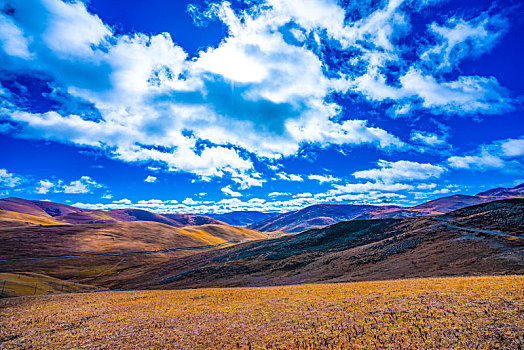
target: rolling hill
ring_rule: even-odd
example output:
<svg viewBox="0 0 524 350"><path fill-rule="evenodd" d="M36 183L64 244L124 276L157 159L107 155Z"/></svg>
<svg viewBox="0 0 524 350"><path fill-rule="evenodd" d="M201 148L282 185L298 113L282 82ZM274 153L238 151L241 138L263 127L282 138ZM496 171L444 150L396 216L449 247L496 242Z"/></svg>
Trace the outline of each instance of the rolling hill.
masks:
<svg viewBox="0 0 524 350"><path fill-rule="evenodd" d="M412 218L368 220L358 220L338 223L327 227L267 240L241 244L228 248L200 253L159 264L143 270L139 276L124 273L119 276L121 286L128 288L157 288L161 289L226 286L254 286L277 285L323 282L340 282L419 277L496 274L524 274L524 199L511 199L477 205L439 216L424 216Z"/></svg>
<svg viewBox="0 0 524 350"><path fill-rule="evenodd" d="M0 214L3 211L14 213L24 214L45 219L54 224L96 224L141 221L147 221L160 223L175 227L179 227L211 224L220 225L225 225L225 223L207 216L196 214L161 214L139 209L123 209L107 211L97 210L88 210L53 202L45 201L28 200L12 197L8 198L0 199ZM0 215L0 226L4 217L11 216L11 221L15 221L13 214L4 213ZM36 221L33 219L26 218L25 222Z"/></svg>
<svg viewBox="0 0 524 350"><path fill-rule="evenodd" d="M34 201L22 199L14 197L10 197L8 198L0 199L0 210L4 210L41 217L48 218L62 215L66 215L70 213L83 212L87 210L62 204L44 201Z"/></svg>

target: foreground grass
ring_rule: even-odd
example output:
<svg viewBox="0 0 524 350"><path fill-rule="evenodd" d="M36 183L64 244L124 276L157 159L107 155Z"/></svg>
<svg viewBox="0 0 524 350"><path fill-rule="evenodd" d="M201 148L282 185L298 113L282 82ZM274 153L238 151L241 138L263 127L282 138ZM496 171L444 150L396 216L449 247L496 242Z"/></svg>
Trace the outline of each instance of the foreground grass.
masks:
<svg viewBox="0 0 524 350"><path fill-rule="evenodd" d="M35 348L142 349L146 348L197 349L371 349L524 349L524 276L470 278L438 278L340 284L307 285L261 288L208 289L169 291L106 292L17 298L0 300L0 348Z"/></svg>

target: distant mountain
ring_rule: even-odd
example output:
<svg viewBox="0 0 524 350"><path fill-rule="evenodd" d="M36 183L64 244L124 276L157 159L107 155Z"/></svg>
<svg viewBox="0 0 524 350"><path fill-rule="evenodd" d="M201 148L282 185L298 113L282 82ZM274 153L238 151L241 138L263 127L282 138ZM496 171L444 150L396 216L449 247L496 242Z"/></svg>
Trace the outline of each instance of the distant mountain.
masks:
<svg viewBox="0 0 524 350"><path fill-rule="evenodd" d="M419 205L411 207L331 204L314 205L295 211L276 215L246 227L264 232L278 231L284 233L296 233L311 229L317 229L343 221L411 217L426 215L437 215L470 206L507 198L524 198L524 183L513 188L499 188L483 192L473 196L469 195L452 195L429 201Z"/></svg>
<svg viewBox="0 0 524 350"><path fill-rule="evenodd" d="M268 213L257 211L235 211L222 214L207 214L205 215L234 226L246 227L255 223L269 218L278 214L276 213Z"/></svg>
<svg viewBox="0 0 524 350"><path fill-rule="evenodd" d="M524 197L524 183L521 184L513 188L497 188L493 189L477 194L477 196L499 197Z"/></svg>
<svg viewBox="0 0 524 350"><path fill-rule="evenodd" d="M424 209L433 211L439 213L445 213L465 207L482 203L489 201L487 198L482 198L477 196L461 195L452 195L429 201L419 205L413 207L411 208L418 209Z"/></svg>
<svg viewBox="0 0 524 350"><path fill-rule="evenodd" d="M400 207L379 206L369 205L333 204L317 204L296 211L275 215L247 227L264 232L278 231L286 233L295 233L311 229L324 227L339 222L370 218L375 215L396 210Z"/></svg>
<svg viewBox="0 0 524 350"><path fill-rule="evenodd" d="M159 214L139 209L119 209L121 210L103 211L87 211L72 213L55 218L65 223L76 224L111 223L119 222L148 221L161 223L175 227L180 227L192 225L217 224L219 225L224 223L206 216L195 214Z"/></svg>
<svg viewBox="0 0 524 350"><path fill-rule="evenodd" d="M338 223L321 229L310 230L297 234L241 244L219 250L204 252L161 263L154 268L154 274L145 269L142 276L124 272L118 276L121 288L152 288L156 289L245 286L287 285L305 283L362 281L422 277L505 274L524 274L524 199L510 199L477 205L438 216L424 216L412 218L369 220L358 220Z"/></svg>
<svg viewBox="0 0 524 350"><path fill-rule="evenodd" d="M0 210L33 216L43 219L53 219L44 221L29 217L19 218L26 223L43 224L49 223L58 224L96 224L126 222L139 221L147 221L160 223L175 227L179 227L211 224L218 225L224 225L225 223L207 216L196 214L159 214L144 210L138 209L124 209L107 211L97 210L88 210L53 202L45 201L28 200L13 197L0 199ZM4 213L0 217L0 226L4 225L8 226L17 225L17 220L16 215Z"/></svg>

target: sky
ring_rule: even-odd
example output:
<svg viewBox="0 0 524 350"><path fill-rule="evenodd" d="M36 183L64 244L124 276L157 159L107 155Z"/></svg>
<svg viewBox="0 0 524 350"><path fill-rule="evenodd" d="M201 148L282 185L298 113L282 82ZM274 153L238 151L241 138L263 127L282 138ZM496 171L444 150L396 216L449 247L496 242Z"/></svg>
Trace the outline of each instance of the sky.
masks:
<svg viewBox="0 0 524 350"><path fill-rule="evenodd" d="M54 201L91 209L115 209L133 207L168 213L217 213L236 210L287 211L318 203L346 203L410 206L450 194L474 194L493 187L512 187L524 181L524 6L520 1L368 0L243 0L224 1L54 0L0 0L0 196Z"/></svg>

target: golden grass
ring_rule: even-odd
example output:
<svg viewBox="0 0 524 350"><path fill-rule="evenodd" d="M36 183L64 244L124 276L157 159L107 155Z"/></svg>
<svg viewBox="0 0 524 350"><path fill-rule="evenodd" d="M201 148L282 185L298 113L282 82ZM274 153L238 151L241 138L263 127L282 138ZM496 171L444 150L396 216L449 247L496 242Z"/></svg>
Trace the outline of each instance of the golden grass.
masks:
<svg viewBox="0 0 524 350"><path fill-rule="evenodd" d="M30 295L35 295L35 282L36 284L36 293L37 295L49 293L63 293L94 291L101 289L97 287L62 280L41 274L26 272L22 272L18 273L0 273L0 291L4 280L6 281L3 294L4 297L10 297Z"/></svg>
<svg viewBox="0 0 524 350"><path fill-rule="evenodd" d="M0 220L2 221L18 223L22 224L41 225L50 225L65 224L55 220L36 216L27 214L19 213L6 210L0 210Z"/></svg>
<svg viewBox="0 0 524 350"><path fill-rule="evenodd" d="M209 289L162 291L107 292L85 294L30 297L23 299L8 299L1 302L0 348L10 348L164 349L412 349L518 349L524 347L524 276L505 276L504 277L440 278L334 284L305 285L259 288Z"/></svg>

